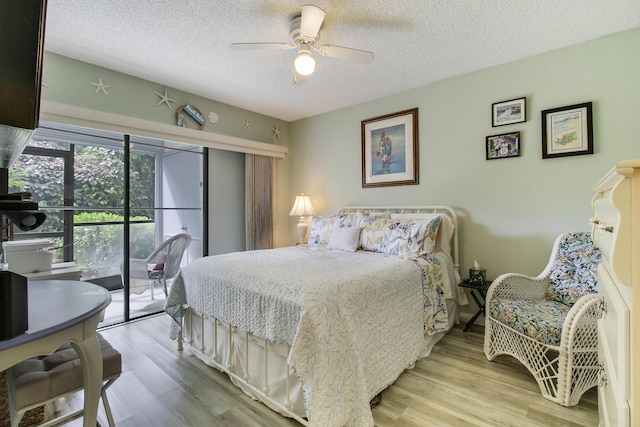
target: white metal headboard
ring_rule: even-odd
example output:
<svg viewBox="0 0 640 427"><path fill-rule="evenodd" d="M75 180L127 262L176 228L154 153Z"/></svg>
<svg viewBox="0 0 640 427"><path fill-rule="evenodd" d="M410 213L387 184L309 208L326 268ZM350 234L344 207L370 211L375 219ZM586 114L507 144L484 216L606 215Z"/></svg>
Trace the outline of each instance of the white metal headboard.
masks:
<svg viewBox="0 0 640 427"><path fill-rule="evenodd" d="M438 213L448 215L454 224L454 231L452 239L452 257L456 271L459 275L459 250L458 227L457 217L453 208L443 205L427 205L425 206L351 206L339 208L338 213L346 213L359 212L364 214L379 213Z"/></svg>

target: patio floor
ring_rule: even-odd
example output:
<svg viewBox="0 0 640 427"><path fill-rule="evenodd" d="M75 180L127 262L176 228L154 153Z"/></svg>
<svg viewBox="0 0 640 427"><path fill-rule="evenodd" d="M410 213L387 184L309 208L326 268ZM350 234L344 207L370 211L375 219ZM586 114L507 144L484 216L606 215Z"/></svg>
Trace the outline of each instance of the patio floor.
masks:
<svg viewBox="0 0 640 427"><path fill-rule="evenodd" d="M130 319L134 319L163 311L166 299L165 294L159 286L154 289L154 300L151 299L151 293L148 289L140 294L131 294L130 299ZM109 326L124 322L124 290L120 289L111 291L112 301L105 311L105 316L103 321L98 326L98 328Z"/></svg>

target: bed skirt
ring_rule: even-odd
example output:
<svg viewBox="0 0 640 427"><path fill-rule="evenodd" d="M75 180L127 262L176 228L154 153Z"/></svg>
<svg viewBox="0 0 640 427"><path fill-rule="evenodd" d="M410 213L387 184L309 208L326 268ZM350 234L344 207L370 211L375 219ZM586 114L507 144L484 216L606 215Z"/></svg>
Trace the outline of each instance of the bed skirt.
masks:
<svg viewBox="0 0 640 427"><path fill-rule="evenodd" d="M250 397L263 403L273 410L287 417L294 419L303 425L308 426L302 385L287 362L290 346L283 343L273 343L263 338L259 338L235 328L226 323L210 317L202 315L189 307L184 309L182 330L178 340L178 349L182 350L184 345L206 364L226 373L234 384ZM427 357L434 346L446 332L425 337L424 351L421 357ZM450 326L458 322L458 307L455 300L446 300Z"/></svg>

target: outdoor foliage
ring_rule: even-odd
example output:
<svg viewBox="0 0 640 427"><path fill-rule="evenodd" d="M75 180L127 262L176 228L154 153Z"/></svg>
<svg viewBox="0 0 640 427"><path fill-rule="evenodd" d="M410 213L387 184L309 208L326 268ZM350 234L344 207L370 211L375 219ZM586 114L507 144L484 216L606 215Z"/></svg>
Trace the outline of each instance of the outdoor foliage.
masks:
<svg viewBox="0 0 640 427"><path fill-rule="evenodd" d="M73 205L76 209L89 208L85 211L75 211L73 218L74 224L93 223L111 223L99 225L74 226L74 259L83 270L83 278L119 274L119 266L123 259L123 215L112 210L124 207L124 163L123 150L92 146L76 145L74 149L73 170L74 174ZM64 169L65 161L59 154L69 151L69 144L33 141L10 170L10 192L25 191L32 193L32 200L38 202L40 207L55 206L65 206ZM155 157L150 154L131 152L130 157L130 201L132 208L133 221L150 221L142 224L131 224L131 237L131 257L144 257L152 251L154 246L154 211ZM47 221L35 232L49 232L60 233L63 229L63 211L47 211ZM51 150L46 157L41 150L36 154L30 154L30 147ZM57 238L55 246L63 246L62 238ZM58 250L58 257L62 256L62 250ZM104 207L105 211L96 210Z"/></svg>
<svg viewBox="0 0 640 427"><path fill-rule="evenodd" d="M124 242L123 237L123 225L117 224L110 224L106 225L83 225L74 227L74 251L77 263L83 270L84 278L95 277L102 277L120 274L119 267L123 259ZM154 222L131 224L130 256L134 258L144 258L154 249L155 241ZM124 220L123 216L101 212L86 212L74 216L74 224L107 222L112 223L120 223ZM148 219L144 217L134 217L131 221L138 220L143 221Z"/></svg>
<svg viewBox="0 0 640 427"><path fill-rule="evenodd" d="M124 163L122 150L90 146L75 146L73 163L74 169L74 185L73 192L74 206L94 208L124 208ZM27 191L32 193L32 199L42 206L63 206L65 201L64 186L64 158L52 155L59 150L68 151L65 145L60 145L54 150L48 142L32 142L29 147L45 148L51 149L51 157L29 154L28 147L12 168L10 180L10 191ZM139 208L151 212L154 204L155 159L153 155L141 153L130 153L130 203L133 208Z"/></svg>

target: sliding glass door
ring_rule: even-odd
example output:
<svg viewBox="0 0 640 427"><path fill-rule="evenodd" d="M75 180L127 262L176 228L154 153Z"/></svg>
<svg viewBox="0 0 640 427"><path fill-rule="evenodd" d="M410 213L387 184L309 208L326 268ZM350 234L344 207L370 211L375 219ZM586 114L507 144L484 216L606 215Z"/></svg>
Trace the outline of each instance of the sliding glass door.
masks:
<svg viewBox="0 0 640 427"><path fill-rule="evenodd" d="M166 292L170 287L177 269L172 266L172 260L177 258L178 265L185 265L202 255L203 215L203 152L202 148L173 142L159 141L131 136L128 141L129 163L128 217L130 226L128 230L129 253L127 257L131 260L128 270L123 275L124 287L128 292L128 311L132 319L150 312L158 312L164 308ZM145 157L153 154L154 163L152 168ZM152 180L154 191L148 192ZM180 235L186 235L184 241L180 240ZM185 240L189 245L183 246Z"/></svg>
<svg viewBox="0 0 640 427"><path fill-rule="evenodd" d="M129 273L129 259L144 260L168 239L179 234L189 234L190 244L180 256L183 265L202 255L204 184L203 177L203 148L177 143L42 122L33 139L9 172L9 190L29 192L47 214L47 219L42 227L30 232L15 231L13 239L47 238L52 241L55 263L75 263L82 271L81 280L92 282L111 290L113 301L107 311L103 326L121 322L162 311L165 299L165 284L171 285L171 277L165 276L161 265L144 266L144 276L132 278Z"/></svg>

